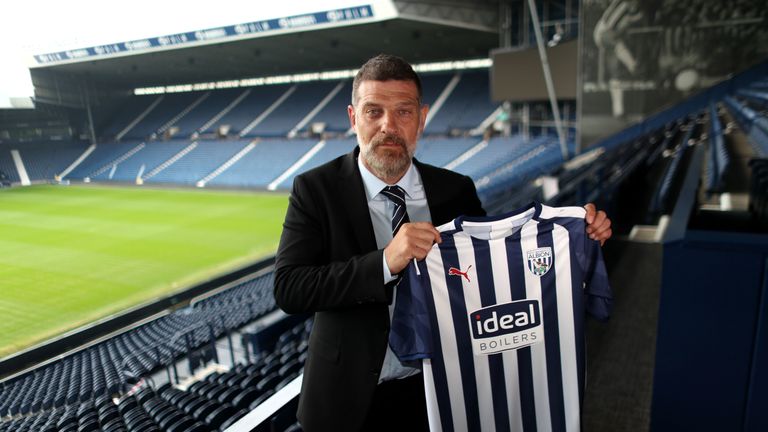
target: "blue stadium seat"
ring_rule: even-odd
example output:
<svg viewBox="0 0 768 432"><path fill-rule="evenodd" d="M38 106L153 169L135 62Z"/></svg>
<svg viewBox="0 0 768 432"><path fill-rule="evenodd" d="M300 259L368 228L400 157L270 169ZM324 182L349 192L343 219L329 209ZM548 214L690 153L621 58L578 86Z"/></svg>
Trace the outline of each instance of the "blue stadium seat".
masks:
<svg viewBox="0 0 768 432"><path fill-rule="evenodd" d="M290 131L300 123L331 91L337 83L326 81L301 83L296 85L295 89L286 99L264 118L264 120L242 136L249 137L286 137Z"/></svg>
<svg viewBox="0 0 768 432"><path fill-rule="evenodd" d="M349 120L346 112L345 107L351 103L350 96L352 89L352 82L350 80L343 83L342 87L330 101L314 116L303 130L305 133L309 133L312 123L323 123L325 126L324 131L329 132L343 133L350 128Z"/></svg>
<svg viewBox="0 0 768 432"><path fill-rule="evenodd" d="M255 187L264 188L273 181L296 162L316 144L317 140L262 139L256 143L255 148L218 176L208 183L213 186Z"/></svg>
<svg viewBox="0 0 768 432"><path fill-rule="evenodd" d="M189 93L175 93L162 95L160 98L156 97L150 99L153 101L160 100L155 106L151 103L146 106L145 110L153 106L151 110L132 127L128 131L123 137L126 139L147 140L153 138L153 135L158 133L162 127L180 115L202 95L198 92L193 92ZM134 121L138 119L138 115L133 116L125 115L114 121L116 125L127 127Z"/></svg>
<svg viewBox="0 0 768 432"><path fill-rule="evenodd" d="M209 92L204 101L196 106L174 124L179 129L175 137L186 139L190 138L195 133L205 133L210 128L203 128L206 124L225 109L237 99L245 91L242 89L222 89Z"/></svg>
<svg viewBox="0 0 768 432"><path fill-rule="evenodd" d="M431 119L425 128L424 135L446 135L456 131L469 131L477 127L496 110L497 104L490 102L490 88L488 71L468 71L461 73L459 82L441 108Z"/></svg>
<svg viewBox="0 0 768 432"><path fill-rule="evenodd" d="M247 144L241 141L227 142L197 141L197 147L169 166L150 178L146 179L146 183L169 183L195 185L201 179L212 172L244 148Z"/></svg>
<svg viewBox="0 0 768 432"><path fill-rule="evenodd" d="M733 97L726 95L723 99L724 104L728 110L736 120L740 127L748 137L757 157L762 157L768 156L768 119L755 110Z"/></svg>
<svg viewBox="0 0 768 432"><path fill-rule="evenodd" d="M292 86L288 85L270 85L246 89L247 95L233 108L212 125L208 130L214 130L220 126L227 125L230 129L230 134L237 136L255 120L259 118L266 110L283 96Z"/></svg>
<svg viewBox="0 0 768 432"><path fill-rule="evenodd" d="M479 143L483 139L474 137L462 138L426 137L420 141L415 157L422 162L442 167L453 161Z"/></svg>
<svg viewBox="0 0 768 432"><path fill-rule="evenodd" d="M31 181L36 181L53 180L55 176L61 173L85 151L89 144L81 141L64 142L52 141L53 142L31 143L17 146L20 155L28 175Z"/></svg>
<svg viewBox="0 0 768 432"><path fill-rule="evenodd" d="M271 291L273 274L267 274L243 282L239 285L193 304L188 308L177 311L54 362L5 384L0 391L0 413L16 415L25 413L23 422L0 421L0 430L13 426L12 430L93 430L141 430L184 429L199 430L213 410L223 407L228 416L220 415L212 419L223 423L231 420L269 390L264 383L260 391L257 384L265 379L260 376L249 386L241 386L249 376L245 364L229 372L210 376L211 382L202 382L180 394L167 385L155 391L145 386L133 396L123 396L116 406L111 399L128 389L127 384L134 383L189 351L185 342L171 342L175 335L192 327L196 321L233 315L235 319L215 320L218 325L192 330L192 349L210 340L212 330L219 337L237 325L252 321L275 308ZM47 406L48 418L36 414L42 406ZM275 362L280 357L276 354L260 357ZM195 388L211 400L195 395ZM176 395L172 401L167 399L168 394Z"/></svg>

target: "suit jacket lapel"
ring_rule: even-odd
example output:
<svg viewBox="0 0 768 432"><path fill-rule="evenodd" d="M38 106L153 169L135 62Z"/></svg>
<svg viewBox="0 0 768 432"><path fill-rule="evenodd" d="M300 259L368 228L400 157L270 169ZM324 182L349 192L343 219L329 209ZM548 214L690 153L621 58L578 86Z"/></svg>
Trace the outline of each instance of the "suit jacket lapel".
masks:
<svg viewBox="0 0 768 432"><path fill-rule="evenodd" d="M356 158L360 148L356 147L355 149L344 157L339 174L338 191L339 201L343 203L343 209L349 220L348 222L355 234L355 237L362 252L368 252L377 249L376 241L373 226L371 220L367 202L367 198L360 173L357 164Z"/></svg>

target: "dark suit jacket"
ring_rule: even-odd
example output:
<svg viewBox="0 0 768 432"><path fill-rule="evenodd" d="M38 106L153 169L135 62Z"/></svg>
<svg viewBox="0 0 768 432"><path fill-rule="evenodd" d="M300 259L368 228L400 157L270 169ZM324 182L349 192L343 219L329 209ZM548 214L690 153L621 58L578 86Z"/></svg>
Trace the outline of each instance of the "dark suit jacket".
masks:
<svg viewBox="0 0 768 432"><path fill-rule="evenodd" d="M328 431L359 430L367 414L379 376L388 342L389 324L388 308L393 288L383 285L382 252L377 247L364 189L356 160L359 148L352 152L295 178L276 259L275 296L278 305L288 313L315 312L314 322L309 344L309 353L305 366L298 416L305 431ZM423 182L430 211L435 227L463 214L477 216L484 214L472 180L468 177L413 160Z"/></svg>

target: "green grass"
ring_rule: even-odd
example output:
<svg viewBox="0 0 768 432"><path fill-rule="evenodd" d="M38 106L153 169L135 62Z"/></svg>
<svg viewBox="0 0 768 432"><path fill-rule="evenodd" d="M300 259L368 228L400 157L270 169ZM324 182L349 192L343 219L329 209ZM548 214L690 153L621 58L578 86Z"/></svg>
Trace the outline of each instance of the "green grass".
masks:
<svg viewBox="0 0 768 432"><path fill-rule="evenodd" d="M111 187L33 186L0 190L0 358L82 325L178 290L274 253L287 205L287 195L197 190L179 190Z"/></svg>

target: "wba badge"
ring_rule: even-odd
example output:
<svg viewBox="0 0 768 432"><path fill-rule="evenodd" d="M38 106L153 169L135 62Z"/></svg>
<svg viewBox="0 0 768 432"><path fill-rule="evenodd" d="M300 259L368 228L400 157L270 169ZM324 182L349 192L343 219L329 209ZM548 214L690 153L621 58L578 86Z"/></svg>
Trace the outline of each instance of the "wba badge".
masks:
<svg viewBox="0 0 768 432"><path fill-rule="evenodd" d="M552 252L550 247L546 247L527 251L526 254L528 267L532 274L536 276L542 276L548 272L551 267L553 259Z"/></svg>

